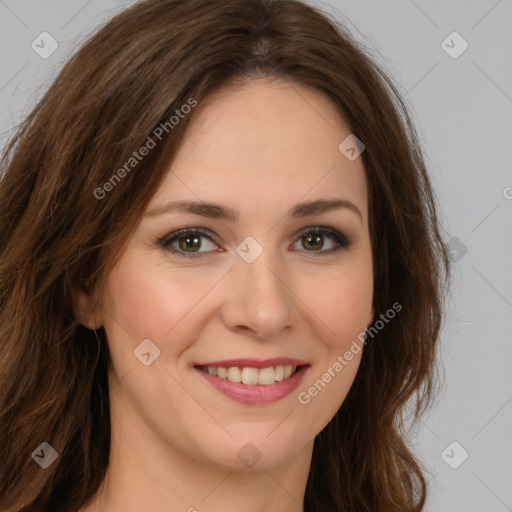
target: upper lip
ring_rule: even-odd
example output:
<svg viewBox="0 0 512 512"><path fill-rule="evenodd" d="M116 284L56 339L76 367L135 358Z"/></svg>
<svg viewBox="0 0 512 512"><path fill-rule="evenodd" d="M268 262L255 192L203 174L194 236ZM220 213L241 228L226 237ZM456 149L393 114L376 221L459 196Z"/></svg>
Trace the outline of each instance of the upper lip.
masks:
<svg viewBox="0 0 512 512"><path fill-rule="evenodd" d="M308 363L302 360L286 357L277 357L279 358L264 359L266 360L248 358L232 359L228 360L204 362L195 364L195 366L224 367L251 367L260 369L270 367L282 365L284 366L288 365L297 366L307 365Z"/></svg>

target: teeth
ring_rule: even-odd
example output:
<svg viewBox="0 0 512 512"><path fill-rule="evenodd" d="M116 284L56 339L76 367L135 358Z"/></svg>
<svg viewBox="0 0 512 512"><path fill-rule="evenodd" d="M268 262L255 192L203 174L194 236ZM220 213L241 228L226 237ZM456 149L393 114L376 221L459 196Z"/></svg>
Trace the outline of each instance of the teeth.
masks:
<svg viewBox="0 0 512 512"><path fill-rule="evenodd" d="M223 367L202 367L203 370L215 376L237 383L242 383L248 385L270 385L290 377L295 371L298 366L292 365L277 365L279 366L259 369L250 367L231 367L227 368Z"/></svg>
<svg viewBox="0 0 512 512"><path fill-rule="evenodd" d="M291 366L293 365L286 365L288 366L284 366L284 377L285 379L291 376L291 375L294 370L295 369Z"/></svg>
<svg viewBox="0 0 512 512"><path fill-rule="evenodd" d="M232 382L241 382L242 380L242 376L240 368L236 367L229 367L227 371L227 379L231 381Z"/></svg>
<svg viewBox="0 0 512 512"><path fill-rule="evenodd" d="M260 369L258 372L258 384L262 385L266 385L273 384L275 381L275 370L272 366L268 368Z"/></svg>
<svg viewBox="0 0 512 512"><path fill-rule="evenodd" d="M250 385L254 385L258 384L258 379L259 373L258 369L254 368L252 368L244 367L241 372L241 381L245 384Z"/></svg>

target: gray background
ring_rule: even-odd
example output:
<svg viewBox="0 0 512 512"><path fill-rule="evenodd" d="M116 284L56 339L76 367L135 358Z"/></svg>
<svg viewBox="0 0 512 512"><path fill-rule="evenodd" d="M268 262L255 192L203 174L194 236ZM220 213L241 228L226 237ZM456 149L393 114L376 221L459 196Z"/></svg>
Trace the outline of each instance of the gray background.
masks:
<svg viewBox="0 0 512 512"><path fill-rule="evenodd" d="M426 509L431 512L493 512L512 511L512 356L512 273L510 269L512 201L512 0L470 0L462 1L390 0L385 2L346 0L310 1L345 23L357 38L368 47L381 66L391 74L408 104L422 143L440 205L445 238L453 249L454 283L442 336L441 362L444 368L443 389L434 407L424 419L415 437L418 453L430 472L430 495ZM0 148L5 144L12 128L29 112L66 60L91 31L133 2L89 0L0 0ZM43 60L30 45L45 30L60 44L53 54ZM462 50L461 42L452 36L442 43L453 31L457 31L470 46L455 59L443 49L449 44L452 53ZM470 456L462 463L464 451Z"/></svg>

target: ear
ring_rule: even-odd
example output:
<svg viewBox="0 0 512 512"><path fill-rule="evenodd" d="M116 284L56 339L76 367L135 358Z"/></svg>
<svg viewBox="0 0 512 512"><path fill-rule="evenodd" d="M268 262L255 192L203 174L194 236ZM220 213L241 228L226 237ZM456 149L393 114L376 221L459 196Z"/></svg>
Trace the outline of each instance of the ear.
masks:
<svg viewBox="0 0 512 512"><path fill-rule="evenodd" d="M87 286L81 286L73 291L73 297L74 301L73 308L74 314L79 323L92 330L95 330L102 326L103 320L101 312L97 306L97 302L90 292Z"/></svg>

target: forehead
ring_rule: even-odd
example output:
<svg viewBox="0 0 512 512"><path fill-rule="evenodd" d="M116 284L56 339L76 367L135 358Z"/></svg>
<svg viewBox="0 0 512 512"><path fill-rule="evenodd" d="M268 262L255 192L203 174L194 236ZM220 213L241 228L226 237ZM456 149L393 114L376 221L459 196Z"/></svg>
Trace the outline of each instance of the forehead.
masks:
<svg viewBox="0 0 512 512"><path fill-rule="evenodd" d="M169 173L148 208L161 201L172 199L209 200L233 206L242 211L252 206L261 213L263 201L267 210L287 208L300 201L320 198L343 197L357 204L366 218L367 202L366 178L362 158L350 161L339 151L338 146L351 132L328 97L319 91L283 81L256 81L219 90L197 106Z"/></svg>

